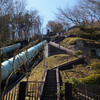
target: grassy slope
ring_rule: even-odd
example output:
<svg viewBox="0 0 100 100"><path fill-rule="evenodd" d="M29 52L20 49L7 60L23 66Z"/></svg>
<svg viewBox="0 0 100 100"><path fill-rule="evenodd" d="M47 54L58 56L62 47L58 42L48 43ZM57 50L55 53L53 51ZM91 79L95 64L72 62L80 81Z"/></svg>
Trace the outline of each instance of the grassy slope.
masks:
<svg viewBox="0 0 100 100"><path fill-rule="evenodd" d="M50 58L45 59L45 63L44 65L43 60L38 66L37 65L35 69L33 69L30 75L29 80L38 81L40 81L44 72L45 68L45 67L47 64L49 69L55 67L57 65L63 64L63 63L67 62L68 58L70 59L68 60L72 60L73 57L70 56L69 58L68 55L65 55L61 54L63 55L59 55L48 57ZM76 66L72 69L68 70L60 71L61 76L63 81L67 80L66 79L66 78L75 77L79 79L79 78L83 78L96 73L96 71L90 69L89 65L86 66L82 65L78 65ZM84 40L88 43L91 43L100 44L100 42L88 39L86 39L78 37L71 37L64 39L61 43L62 46L71 45L76 45L74 44L75 42L75 41L79 39ZM76 35L78 32L78 34L80 33L84 34L88 35L87 34L82 32L77 28L76 29L72 29L68 31L69 32L65 34L75 33L72 35ZM90 63L95 62L95 59L91 59L90 62ZM97 61L100 61L100 60L97 59Z"/></svg>
<svg viewBox="0 0 100 100"><path fill-rule="evenodd" d="M67 35L69 34L74 35L85 34L85 33L78 28L75 28L71 29L64 33Z"/></svg>
<svg viewBox="0 0 100 100"><path fill-rule="evenodd" d="M47 64L48 68L49 69L53 68L57 66L65 63L73 60L77 58L74 57L69 55L63 54L58 54L60 55L55 55L45 59L44 61L40 62L40 64L39 64L31 71L29 79L31 81L41 81L41 79L43 75L44 71L46 67ZM24 79L25 81L25 78Z"/></svg>
<svg viewBox="0 0 100 100"><path fill-rule="evenodd" d="M48 69L53 68L57 66L65 63L69 61L71 61L76 58L68 55L62 54L59 55L55 55L48 58L47 58L35 67L30 74L29 80L32 81L41 81L41 79L43 75L44 71L46 67L46 65L48 65ZM60 71L61 76L63 81L65 81L67 77L71 78L69 77L75 77L79 79L80 78L82 78L96 73L95 71L90 69L89 66L90 65L85 66L81 65L78 65L72 69L68 70ZM66 38L66 39L68 42L68 44L72 43L78 39L82 39L77 37L76 38L72 39L74 38ZM96 62L100 61L100 60L96 59L98 60L94 59L91 59L89 63L95 62L98 61ZM88 40L88 42L93 42L92 40ZM25 78L24 79L25 81Z"/></svg>
<svg viewBox="0 0 100 100"><path fill-rule="evenodd" d="M89 70L91 69L87 66L83 67L82 65L77 65L75 68L67 70L61 71L60 72L62 79L63 82L65 82L67 78L75 77L79 79L79 78L83 78L90 75L94 74L96 72L93 70Z"/></svg>
<svg viewBox="0 0 100 100"><path fill-rule="evenodd" d="M72 45L70 44L74 45L75 41L82 38L77 37L71 37L69 38L65 38L60 44L65 47L67 45Z"/></svg>
<svg viewBox="0 0 100 100"><path fill-rule="evenodd" d="M100 62L100 59L90 59L88 63L90 63L86 66L82 65L78 65L76 66L72 69L61 71L60 72L61 76L63 81L67 80L65 79L68 78L75 77L79 79L82 78L89 76L96 73L96 71L95 70L91 70L89 66L90 66L91 63L96 62ZM100 44L100 41L93 40L89 39L86 39L78 37L67 37L69 38L65 38L60 44L65 47L68 45L75 45L75 41L78 40L85 40L87 43ZM73 28L75 29L71 29L67 32L65 34L79 35L80 33L80 35L84 34L85 35L90 35L82 31L78 28ZM98 30L97 34L99 32Z"/></svg>
<svg viewBox="0 0 100 100"><path fill-rule="evenodd" d="M78 37L67 37L69 38L65 38L60 44L65 47L67 45L75 45L75 41L78 40L85 40L87 43L100 44L100 42L98 41L93 40L89 39L86 39Z"/></svg>
<svg viewBox="0 0 100 100"><path fill-rule="evenodd" d="M95 70L90 69L90 64L94 62L100 62L100 59L90 59L89 63L88 61L89 64L88 65L84 65L80 64L76 66L73 67L73 69L71 69L60 71L61 77L62 77L62 81L65 82L67 78L69 78L74 77L78 79L86 77L97 73Z"/></svg>

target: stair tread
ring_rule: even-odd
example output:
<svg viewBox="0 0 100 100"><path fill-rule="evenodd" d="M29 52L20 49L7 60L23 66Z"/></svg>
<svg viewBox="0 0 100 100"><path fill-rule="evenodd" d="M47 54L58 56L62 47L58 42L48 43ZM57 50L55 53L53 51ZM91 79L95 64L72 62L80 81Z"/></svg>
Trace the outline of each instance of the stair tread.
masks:
<svg viewBox="0 0 100 100"><path fill-rule="evenodd" d="M48 70L46 80L44 86L43 93L41 99L42 100L57 100L57 94L56 96L57 91L57 87L56 78L56 70Z"/></svg>

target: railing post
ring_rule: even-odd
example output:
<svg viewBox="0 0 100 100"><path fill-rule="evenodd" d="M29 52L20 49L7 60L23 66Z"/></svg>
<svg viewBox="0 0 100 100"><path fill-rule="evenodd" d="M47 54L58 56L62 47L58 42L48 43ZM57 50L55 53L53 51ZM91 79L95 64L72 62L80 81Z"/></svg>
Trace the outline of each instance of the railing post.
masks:
<svg viewBox="0 0 100 100"><path fill-rule="evenodd" d="M2 98L1 93L1 76L2 78L1 73L1 49L0 51L0 100L1 100L1 96Z"/></svg>
<svg viewBox="0 0 100 100"><path fill-rule="evenodd" d="M72 100L72 84L67 82L66 84L65 82L65 100Z"/></svg>
<svg viewBox="0 0 100 100"><path fill-rule="evenodd" d="M25 99L26 88L27 82L21 82L19 86L19 89L18 100L25 100Z"/></svg>
<svg viewBox="0 0 100 100"><path fill-rule="evenodd" d="M1 59L0 57L1 60L1 64L3 61L3 55L1 55Z"/></svg>

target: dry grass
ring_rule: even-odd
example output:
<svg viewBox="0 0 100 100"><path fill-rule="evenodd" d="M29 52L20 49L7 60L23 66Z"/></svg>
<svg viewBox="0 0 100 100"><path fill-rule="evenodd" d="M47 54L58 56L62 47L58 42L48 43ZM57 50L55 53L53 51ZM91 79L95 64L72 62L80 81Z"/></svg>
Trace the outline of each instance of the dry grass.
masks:
<svg viewBox="0 0 100 100"><path fill-rule="evenodd" d="M90 68L88 66L82 67L82 65L77 65L79 66L75 66L77 67L72 69L61 71L60 72L62 79L63 82L65 82L67 78L69 78L74 77L78 79L83 78L96 73L96 71L92 70L90 70Z"/></svg>
<svg viewBox="0 0 100 100"><path fill-rule="evenodd" d="M76 40L77 40L82 38L76 37L72 37L68 38L65 38L60 44L65 47L67 45L74 45Z"/></svg>
<svg viewBox="0 0 100 100"><path fill-rule="evenodd" d="M85 40L87 43L100 44L100 41L90 40L92 39L86 39L78 37L67 37L69 38L65 38L60 44L65 47L68 45L75 45L75 42L78 40Z"/></svg>
<svg viewBox="0 0 100 100"><path fill-rule="evenodd" d="M69 55L63 54L58 54L60 55L55 55L48 58L47 58L38 64L31 72L29 77L29 81L41 81L41 79L43 75L44 71L47 65L49 70L50 69L60 65L66 63L75 59L77 58L74 57ZM25 78L21 81L26 80Z"/></svg>
<svg viewBox="0 0 100 100"><path fill-rule="evenodd" d="M95 74L97 74L97 71L96 70L92 70L90 67L91 63L96 62L100 62L100 59L90 59L89 64L85 66L85 65L80 64L78 65L73 67L73 69L71 69L60 71L61 77L62 77L62 81L65 82L67 78L68 80L68 78L71 79L69 78L74 77L78 79L82 78Z"/></svg>
<svg viewBox="0 0 100 100"><path fill-rule="evenodd" d="M75 35L83 34L85 33L78 28L74 28L69 30L67 30L69 31L64 34L69 35L67 34Z"/></svg>

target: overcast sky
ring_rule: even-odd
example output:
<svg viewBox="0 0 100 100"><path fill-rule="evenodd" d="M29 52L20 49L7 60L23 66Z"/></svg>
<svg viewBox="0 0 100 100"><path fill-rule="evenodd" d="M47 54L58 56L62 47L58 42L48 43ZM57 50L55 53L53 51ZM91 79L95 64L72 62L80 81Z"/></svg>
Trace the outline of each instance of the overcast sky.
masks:
<svg viewBox="0 0 100 100"><path fill-rule="evenodd" d="M76 4L77 0L26 0L27 2L27 9L32 10L33 9L37 9L39 11L39 15L42 16L43 20L43 27L45 28L46 25L49 20L55 20L55 14L53 13L57 13L57 8L62 7L60 8L70 7L74 6Z"/></svg>

